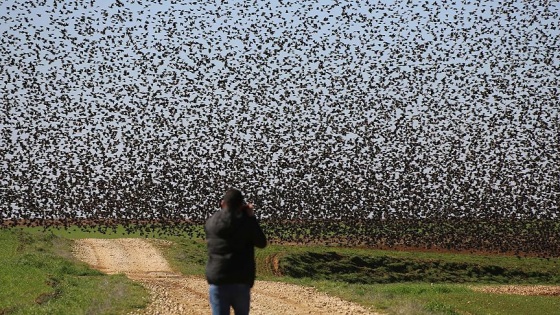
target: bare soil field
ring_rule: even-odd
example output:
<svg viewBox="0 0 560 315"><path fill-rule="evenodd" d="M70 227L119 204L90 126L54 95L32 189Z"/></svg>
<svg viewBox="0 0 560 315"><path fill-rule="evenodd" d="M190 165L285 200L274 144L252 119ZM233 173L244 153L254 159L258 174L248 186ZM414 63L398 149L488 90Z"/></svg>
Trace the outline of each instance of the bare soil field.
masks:
<svg viewBox="0 0 560 315"><path fill-rule="evenodd" d="M471 288L475 290L488 293L503 294L528 295L539 296L560 296L560 286L540 285L503 285L501 286L475 286Z"/></svg>

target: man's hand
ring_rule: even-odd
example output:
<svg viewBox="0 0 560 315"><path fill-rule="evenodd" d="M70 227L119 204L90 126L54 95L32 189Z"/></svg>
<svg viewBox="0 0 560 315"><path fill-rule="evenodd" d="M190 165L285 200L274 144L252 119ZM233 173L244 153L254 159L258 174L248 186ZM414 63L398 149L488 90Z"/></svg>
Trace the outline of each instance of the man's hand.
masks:
<svg viewBox="0 0 560 315"><path fill-rule="evenodd" d="M244 210L249 217L251 217L255 216L254 211L254 207L252 203L249 203L245 205Z"/></svg>

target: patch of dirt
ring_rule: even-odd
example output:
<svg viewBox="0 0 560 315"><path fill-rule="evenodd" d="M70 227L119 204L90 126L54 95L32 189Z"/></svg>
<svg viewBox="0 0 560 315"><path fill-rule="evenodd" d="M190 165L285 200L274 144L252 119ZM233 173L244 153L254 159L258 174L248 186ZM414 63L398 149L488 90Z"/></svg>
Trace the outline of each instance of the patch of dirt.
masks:
<svg viewBox="0 0 560 315"><path fill-rule="evenodd" d="M282 274L279 268L279 262L278 253L267 256L265 259L266 268L274 275L277 276L282 276Z"/></svg>
<svg viewBox="0 0 560 315"><path fill-rule="evenodd" d="M204 278L182 275L173 271L156 246L144 239L84 239L75 241L74 255L79 259L89 264L93 267L108 274L123 273L133 280L141 283L150 290L151 302L147 308L130 314L211 314L208 298L208 284ZM251 292L251 314L265 314L269 315L280 314L376 314L359 305L321 293L312 288L276 282L262 281L257 281ZM158 245L166 245L159 241ZM273 263L276 262L273 256Z"/></svg>
<svg viewBox="0 0 560 315"><path fill-rule="evenodd" d="M560 286L534 285L501 285L499 286L475 286L471 287L473 290L488 293L501 294L524 295L552 296L560 296Z"/></svg>

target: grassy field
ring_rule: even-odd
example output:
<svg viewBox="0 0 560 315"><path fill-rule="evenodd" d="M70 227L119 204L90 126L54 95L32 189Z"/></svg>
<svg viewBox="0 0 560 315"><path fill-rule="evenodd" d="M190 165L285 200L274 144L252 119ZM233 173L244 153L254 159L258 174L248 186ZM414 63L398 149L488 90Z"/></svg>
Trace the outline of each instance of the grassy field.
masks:
<svg viewBox="0 0 560 315"><path fill-rule="evenodd" d="M285 282L314 287L321 291L347 299L388 314L560 314L560 297L528 296L483 293L472 289L472 286L510 284L547 284L560 285L559 259L524 258L519 257L373 250L369 249L315 246L272 245L256 252L259 279ZM83 313L94 314L117 313L124 309L142 306L145 293L122 277L104 276L68 258L70 239L90 237L103 238L114 238L123 237L123 230L101 232L84 232L79 229L59 230L43 233L33 229L26 229L26 233L1 231L2 243L2 261L20 261L27 251L32 251L34 255L48 255L73 266L56 269L73 270L57 277L63 281L49 282L49 276L55 274L52 267L42 266L23 267L17 264L1 276L13 286L26 287L25 281L13 280L19 277L32 278L29 274L39 274L40 279L33 287L35 291L11 287L12 293L0 293L0 314L18 314L53 313L40 311L48 305L65 305L76 308L71 312L57 312L77 314ZM206 259L206 246L204 240L185 237L158 236L173 241L174 245L164 249L164 253L174 268L182 273L203 276ZM56 289L67 287L73 280L77 291L86 292L95 286L100 295L99 285L104 284L132 298L123 299L127 304L120 304L114 299L103 309L91 311L88 305L74 306L69 302L81 299L66 297L68 290ZM40 304L35 301L40 296L45 296L48 302ZM35 245L25 245L26 250L17 250L20 243L30 243ZM102 296L98 296L95 305L105 300ZM17 304L13 296L24 296ZM129 237L146 237L139 234L125 235ZM105 296L116 296L112 293ZM42 246L46 248L37 251Z"/></svg>
<svg viewBox="0 0 560 315"><path fill-rule="evenodd" d="M107 276L73 259L71 252L72 240L49 233L28 232L19 230L0 230L0 314L123 314L135 308L141 308L147 305L148 292L144 288L121 275Z"/></svg>
<svg viewBox="0 0 560 315"><path fill-rule="evenodd" d="M549 284L560 285L560 274L558 260L499 256L388 251L350 248L337 248L321 246L288 246L272 245L256 252L259 279L285 282L314 287L320 290L389 314L560 314L560 297L506 295L485 293L473 290L471 286L510 284ZM168 248L167 255L173 266L185 274L203 275L206 257L205 244L202 240L176 239L174 247Z"/></svg>

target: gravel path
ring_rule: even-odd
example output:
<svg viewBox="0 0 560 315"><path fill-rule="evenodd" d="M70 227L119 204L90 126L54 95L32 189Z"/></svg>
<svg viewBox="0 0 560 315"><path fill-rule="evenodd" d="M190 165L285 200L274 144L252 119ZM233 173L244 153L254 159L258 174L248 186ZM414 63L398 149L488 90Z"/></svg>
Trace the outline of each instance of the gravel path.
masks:
<svg viewBox="0 0 560 315"><path fill-rule="evenodd" d="M208 285L205 279L191 276L184 276L173 271L157 248L148 241L143 239L85 239L75 241L74 256L107 274L124 273L130 278L141 283L150 290L151 302L146 309L132 314L210 314L210 309L208 301ZM319 292L312 288L276 282L262 281L257 281L252 289L251 306L251 314L375 314L360 306Z"/></svg>
<svg viewBox="0 0 560 315"><path fill-rule="evenodd" d="M560 296L560 286L542 285L502 285L500 286L476 286L470 287L474 290L488 293L501 294L528 295L549 296Z"/></svg>

